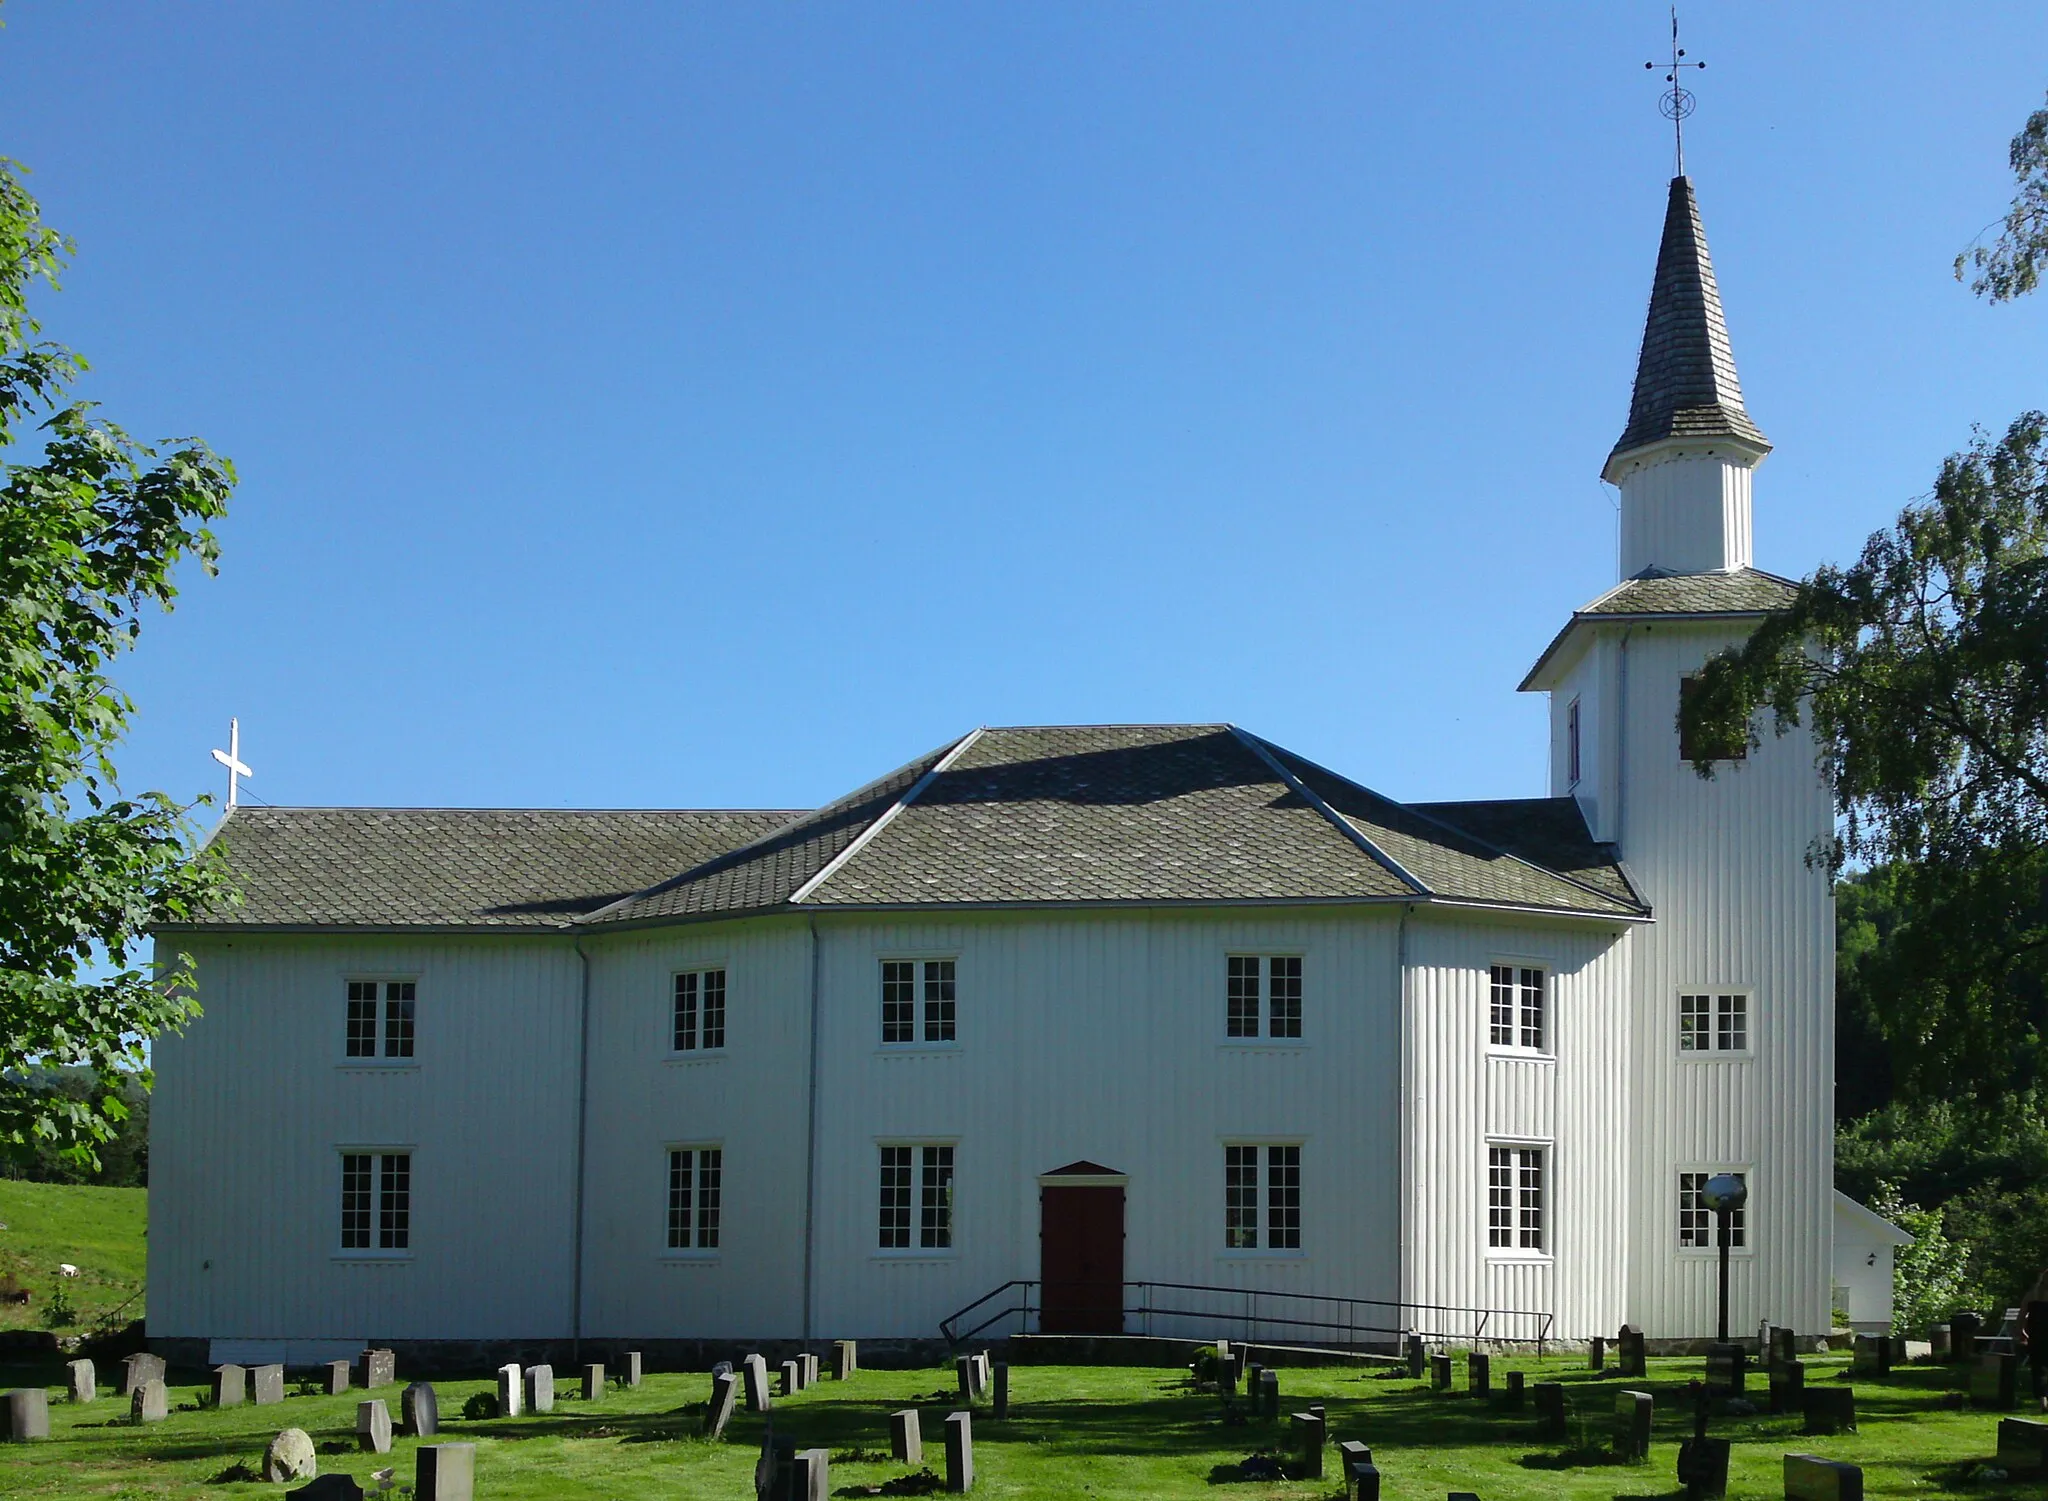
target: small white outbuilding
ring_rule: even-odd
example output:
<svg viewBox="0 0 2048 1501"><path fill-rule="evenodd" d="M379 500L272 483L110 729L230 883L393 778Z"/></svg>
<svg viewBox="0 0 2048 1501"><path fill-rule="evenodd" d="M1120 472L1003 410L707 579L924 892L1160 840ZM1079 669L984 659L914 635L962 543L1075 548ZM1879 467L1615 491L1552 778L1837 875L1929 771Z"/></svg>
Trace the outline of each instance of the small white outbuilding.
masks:
<svg viewBox="0 0 2048 1501"><path fill-rule="evenodd" d="M1913 1236L1871 1209L1837 1190L1834 1194L1833 1276L1836 1305L1845 1312L1850 1329L1860 1334L1891 1333L1894 1308L1894 1259L1897 1247L1912 1244Z"/></svg>

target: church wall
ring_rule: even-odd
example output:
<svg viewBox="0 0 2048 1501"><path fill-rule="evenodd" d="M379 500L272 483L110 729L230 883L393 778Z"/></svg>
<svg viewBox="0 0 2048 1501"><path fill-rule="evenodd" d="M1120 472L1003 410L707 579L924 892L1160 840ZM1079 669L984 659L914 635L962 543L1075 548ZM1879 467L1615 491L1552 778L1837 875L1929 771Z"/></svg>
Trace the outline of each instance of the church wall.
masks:
<svg viewBox="0 0 2048 1501"><path fill-rule="evenodd" d="M1640 932L1584 923L1515 921L1505 916L1424 909L1411 917L1407 939L1406 1212L1410 1233L1405 1296L1416 1303L1553 1313L1552 1337L1578 1339L1618 1327L1626 1287L1628 1086L1630 945ZM1541 1256L1490 1251L1487 1230L1487 1151L1495 1145L1539 1145L1546 1151L1547 1247ZM1490 1048L1490 967L1508 963L1543 965L1549 973L1550 1057ZM1457 1316L1418 1313L1420 1325L1470 1335ZM1530 1338L1540 1332L1532 1318L1505 1329L1496 1318L1487 1333Z"/></svg>
<svg viewBox="0 0 2048 1501"><path fill-rule="evenodd" d="M1550 796L1575 796L1594 839L1613 841L1619 747L1609 708L1619 694L1618 660L1610 637L1596 633L1582 648L1578 657L1550 694ZM1569 708L1576 698L1580 711L1580 778L1575 785L1570 774Z"/></svg>
<svg viewBox="0 0 2048 1501"><path fill-rule="evenodd" d="M573 1172L577 974L566 939L239 937L181 935L174 941L195 956L204 1015L184 1034L155 1040L148 1273L150 1336L293 1342L300 1359L308 1342L562 1336L569 1328L570 1231L564 1214ZM340 1254L340 1147L412 1150L411 1254L397 1259ZM418 983L416 1054L411 1066L352 1065L344 1059L346 978L411 977Z"/></svg>

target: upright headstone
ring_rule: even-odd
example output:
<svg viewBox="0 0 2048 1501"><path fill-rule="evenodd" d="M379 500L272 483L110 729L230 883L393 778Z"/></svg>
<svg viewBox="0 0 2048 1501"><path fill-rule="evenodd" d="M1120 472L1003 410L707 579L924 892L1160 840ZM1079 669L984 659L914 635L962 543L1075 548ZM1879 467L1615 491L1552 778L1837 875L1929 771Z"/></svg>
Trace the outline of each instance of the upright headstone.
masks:
<svg viewBox="0 0 2048 1501"><path fill-rule="evenodd" d="M1615 1458L1623 1462L1639 1462L1649 1459L1654 1402L1651 1393L1625 1389L1616 1394L1613 1436L1613 1450Z"/></svg>
<svg viewBox="0 0 2048 1501"><path fill-rule="evenodd" d="M830 1501L829 1465L830 1451L824 1447L799 1451L794 1455L788 1492L789 1501Z"/></svg>
<svg viewBox="0 0 2048 1501"><path fill-rule="evenodd" d="M992 1415L995 1421L1005 1421L1008 1415L1010 1366L1006 1363L993 1364L992 1404Z"/></svg>
<svg viewBox="0 0 2048 1501"><path fill-rule="evenodd" d="M1486 1397L1491 1395L1491 1359L1490 1354L1474 1351L1468 1353L1468 1390L1473 1396Z"/></svg>
<svg viewBox="0 0 2048 1501"><path fill-rule="evenodd" d="M384 1454L390 1452L392 1441L392 1423L386 1402L382 1399L370 1399L357 1403L356 1436L359 1450L368 1453Z"/></svg>
<svg viewBox="0 0 2048 1501"><path fill-rule="evenodd" d="M1430 1376L1431 1388L1434 1392L1446 1393L1451 1390L1453 1378L1453 1363L1451 1355L1446 1352L1440 1352L1430 1356Z"/></svg>
<svg viewBox="0 0 2048 1501"><path fill-rule="evenodd" d="M891 1453L894 1460L907 1464L921 1464L923 1459L919 1410L912 1408L892 1412L890 1416Z"/></svg>
<svg viewBox="0 0 2048 1501"><path fill-rule="evenodd" d="M1625 1378L1641 1378L1646 1376L1646 1355L1645 1338L1643 1332L1634 1326L1625 1324L1619 1332L1618 1343L1618 1373Z"/></svg>
<svg viewBox="0 0 2048 1501"><path fill-rule="evenodd" d="M210 1398L213 1407L222 1408L242 1405L247 1399L247 1370L240 1365L230 1363L215 1367L211 1374Z"/></svg>
<svg viewBox="0 0 2048 1501"><path fill-rule="evenodd" d="M1405 1355L1410 1379L1421 1380L1425 1374L1427 1354L1425 1342L1420 1334L1410 1333L1405 1337Z"/></svg>
<svg viewBox="0 0 2048 1501"><path fill-rule="evenodd" d="M303 1429L287 1428L277 1433L267 1447L262 1468L262 1478L271 1484L313 1479L317 1474L317 1460L312 1440Z"/></svg>
<svg viewBox="0 0 2048 1501"><path fill-rule="evenodd" d="M2016 1405L2018 1389L2018 1356L1994 1352L1980 1353L1970 1368L1968 1394L1971 1405L2005 1411Z"/></svg>
<svg viewBox="0 0 2048 1501"><path fill-rule="evenodd" d="M705 1435L715 1439L722 1438L735 1409L738 1381L736 1374L728 1371L714 1374L710 1399L707 1403L703 1427Z"/></svg>
<svg viewBox="0 0 2048 1501"><path fill-rule="evenodd" d="M329 1472L285 1493L289 1501L366 1501L366 1494L359 1482L346 1473Z"/></svg>
<svg viewBox="0 0 2048 1501"><path fill-rule="evenodd" d="M1280 1384L1277 1370L1267 1368L1261 1372L1258 1399L1259 1416L1270 1421L1278 1421L1280 1406Z"/></svg>
<svg viewBox="0 0 2048 1501"><path fill-rule="evenodd" d="M404 1388L400 1400L400 1429L405 1435L417 1438L435 1437L438 1432L438 1405L436 1393L430 1383L414 1382Z"/></svg>
<svg viewBox="0 0 2048 1501"><path fill-rule="evenodd" d="M777 1395L787 1397L793 1395L801 1389L801 1367L798 1361L792 1359L781 1362L779 1368L779 1379L780 1383Z"/></svg>
<svg viewBox="0 0 2048 1501"><path fill-rule="evenodd" d="M1807 1455L1786 1454L1783 1461L1783 1480L1785 1501L1863 1501L1863 1477L1860 1466Z"/></svg>
<svg viewBox="0 0 2048 1501"><path fill-rule="evenodd" d="M582 1399L587 1402L601 1401L605 1393L606 1378L605 1367L602 1363L586 1363L582 1369Z"/></svg>
<svg viewBox="0 0 2048 1501"><path fill-rule="evenodd" d="M628 1351L623 1353L622 1362L623 1384L629 1389L637 1389L642 1383L642 1351Z"/></svg>
<svg viewBox="0 0 2048 1501"><path fill-rule="evenodd" d="M1590 1339L1588 1347L1588 1368L1595 1372L1604 1372L1607 1352L1607 1341L1604 1336L1595 1336Z"/></svg>
<svg viewBox="0 0 2048 1501"><path fill-rule="evenodd" d="M473 1501L476 1445L471 1442L421 1446L416 1452L415 1501Z"/></svg>
<svg viewBox="0 0 2048 1501"><path fill-rule="evenodd" d="M820 1367L820 1357L814 1352L807 1352L800 1356L802 1381L805 1389L815 1386L821 1380Z"/></svg>
<svg viewBox="0 0 2048 1501"><path fill-rule="evenodd" d="M2048 1301L2034 1300L2023 1305L2022 1328L2026 1338L2032 1393L2037 1400L2048 1393Z"/></svg>
<svg viewBox="0 0 2048 1501"><path fill-rule="evenodd" d="M1236 1396L1238 1388L1239 1368L1238 1361L1235 1356L1225 1357L1219 1356L1216 1366L1216 1378L1219 1395L1227 1398Z"/></svg>
<svg viewBox="0 0 2048 1501"><path fill-rule="evenodd" d="M1731 1395L1742 1395L1745 1382L1746 1352L1738 1343L1715 1343L1709 1350L1706 1368L1706 1383L1709 1389Z"/></svg>
<svg viewBox="0 0 2048 1501"><path fill-rule="evenodd" d="M1998 1428L1997 1465L2014 1478L2040 1478L2048 1474L2048 1422L2030 1419L2008 1418L2000 1420Z"/></svg>
<svg viewBox="0 0 2048 1501"><path fill-rule="evenodd" d="M273 1363L253 1367L250 1372L253 1405L274 1405L285 1401L284 1380L284 1368L282 1364Z"/></svg>
<svg viewBox="0 0 2048 1501"><path fill-rule="evenodd" d="M1888 1377L1891 1372L1892 1342L1888 1336L1854 1335L1851 1370L1856 1376L1875 1378Z"/></svg>
<svg viewBox="0 0 2048 1501"><path fill-rule="evenodd" d="M1379 1478L1370 1447L1361 1441L1348 1440L1337 1443L1340 1468L1340 1478L1344 1481L1346 1496L1352 1501L1379 1501Z"/></svg>
<svg viewBox="0 0 2048 1501"><path fill-rule="evenodd" d="M74 1359L66 1363L68 1400L75 1404L87 1404L97 1399L96 1375L93 1363L90 1359Z"/></svg>
<svg viewBox="0 0 2048 1501"><path fill-rule="evenodd" d="M1804 1433L1810 1435L1827 1435L1856 1431L1854 1388L1844 1385L1821 1384L1804 1386L1801 1396L1801 1409Z"/></svg>
<svg viewBox="0 0 2048 1501"><path fill-rule="evenodd" d="M1517 1370L1507 1372L1505 1376L1504 1401L1507 1410L1519 1412L1523 1409L1525 1401L1526 1383L1525 1373Z"/></svg>
<svg viewBox="0 0 2048 1501"><path fill-rule="evenodd" d="M352 1374L350 1361L344 1359L322 1363L322 1383L325 1394L331 1396L344 1394L351 1389Z"/></svg>
<svg viewBox="0 0 2048 1501"><path fill-rule="evenodd" d="M5 1437L8 1442L24 1442L46 1439L50 1437L47 1392L42 1386L8 1391L4 1397Z"/></svg>
<svg viewBox="0 0 2048 1501"><path fill-rule="evenodd" d="M1247 1365L1246 1373L1245 1392L1256 1415L1260 1399L1260 1386L1264 1371L1264 1365L1254 1362Z"/></svg>
<svg viewBox="0 0 2048 1501"><path fill-rule="evenodd" d="M1769 1372L1769 1411L1774 1414L1788 1414L1801 1411L1806 1369L1802 1360L1780 1360Z"/></svg>
<svg viewBox="0 0 2048 1501"><path fill-rule="evenodd" d="M948 1493L964 1493L971 1490L973 1483L973 1444L970 1412L962 1411L949 1414L945 1420L945 1441L946 1463L945 1488Z"/></svg>
<svg viewBox="0 0 2048 1501"><path fill-rule="evenodd" d="M552 1412L554 1404L554 1386L552 1365L541 1364L528 1367L524 1373L526 1405L531 1414L538 1415Z"/></svg>
<svg viewBox="0 0 2048 1501"><path fill-rule="evenodd" d="M138 1424L165 1421L169 1414L168 1394L164 1381L157 1379L151 1379L138 1388L131 1397L131 1421Z"/></svg>
<svg viewBox="0 0 2048 1501"><path fill-rule="evenodd" d="M151 1380L164 1381L167 1373L165 1363L162 1357L146 1352L140 1352L127 1356L124 1361L124 1374L121 1395L130 1398L142 1385Z"/></svg>
<svg viewBox="0 0 2048 1501"><path fill-rule="evenodd" d="M395 1353L387 1348L372 1348L364 1350L358 1358L357 1369L360 1385L365 1389L374 1389L395 1383Z"/></svg>
<svg viewBox="0 0 2048 1501"><path fill-rule="evenodd" d="M956 1383L960 1400L963 1404L971 1405L975 1395L976 1377L973 1356L963 1354L955 1358Z"/></svg>
<svg viewBox="0 0 2048 1501"><path fill-rule="evenodd" d="M833 1373L836 1380L844 1381L851 1378L858 1371L858 1342L851 1340L838 1340L833 1342Z"/></svg>
<svg viewBox="0 0 2048 1501"><path fill-rule="evenodd" d="M498 1415L502 1418L519 1417L524 1410L522 1373L519 1364L509 1363L499 1368L497 1373L498 1393Z"/></svg>
<svg viewBox="0 0 2048 1501"><path fill-rule="evenodd" d="M1795 1331L1790 1327L1770 1326L1767 1333L1767 1365L1773 1369L1780 1365L1797 1359Z"/></svg>
<svg viewBox="0 0 2048 1501"><path fill-rule="evenodd" d="M755 1413L769 1412L772 1407L765 1358L757 1353L751 1353L742 1360L740 1368L748 1410Z"/></svg>
<svg viewBox="0 0 2048 1501"><path fill-rule="evenodd" d="M1296 1463L1301 1473L1297 1478L1322 1479L1326 1429L1325 1420L1322 1415L1308 1412L1291 1414L1290 1423L1296 1446Z"/></svg>
<svg viewBox="0 0 2048 1501"><path fill-rule="evenodd" d="M1981 1320L1975 1313L1963 1312L1952 1316L1950 1322L1950 1349L1951 1359L1959 1363L1969 1364L1974 1361L1976 1354L1976 1341L1981 1331Z"/></svg>
<svg viewBox="0 0 2048 1501"><path fill-rule="evenodd" d="M1947 1362L1951 1356L1950 1326L1945 1323L1930 1326L1930 1357L1936 1361Z"/></svg>
<svg viewBox="0 0 2048 1501"><path fill-rule="evenodd" d="M1539 1382L1532 1388L1539 1436L1547 1440L1562 1440L1568 1436L1566 1401L1564 1385L1556 1382Z"/></svg>
<svg viewBox="0 0 2048 1501"><path fill-rule="evenodd" d="M1729 1439L1696 1435L1682 1441L1678 1452L1677 1477L1684 1484L1687 1501L1714 1501L1727 1495L1728 1473L1732 1445Z"/></svg>

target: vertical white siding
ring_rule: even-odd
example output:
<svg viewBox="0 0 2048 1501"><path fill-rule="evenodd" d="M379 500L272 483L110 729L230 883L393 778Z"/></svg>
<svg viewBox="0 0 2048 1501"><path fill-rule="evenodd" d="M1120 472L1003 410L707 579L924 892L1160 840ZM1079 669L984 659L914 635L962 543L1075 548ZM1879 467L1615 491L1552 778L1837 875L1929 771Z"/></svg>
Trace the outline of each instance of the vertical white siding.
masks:
<svg viewBox="0 0 2048 1501"><path fill-rule="evenodd" d="M1744 568L1751 565L1752 470L1745 463L1723 456L1695 452L1677 454L1628 473L1620 480L1621 574L1625 579L1653 567L1680 574Z"/></svg>

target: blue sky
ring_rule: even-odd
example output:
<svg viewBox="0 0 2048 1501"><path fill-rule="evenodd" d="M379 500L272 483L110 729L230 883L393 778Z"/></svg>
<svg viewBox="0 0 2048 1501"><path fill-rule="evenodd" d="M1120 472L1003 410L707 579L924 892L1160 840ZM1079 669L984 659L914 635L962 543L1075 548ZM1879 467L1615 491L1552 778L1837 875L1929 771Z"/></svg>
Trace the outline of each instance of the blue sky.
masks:
<svg viewBox="0 0 2048 1501"><path fill-rule="evenodd" d="M220 578L198 578L121 671L141 707L123 779L189 796L218 784L208 752L239 714L256 795L280 803L803 806L825 799L979 723L1231 719L1407 799L1542 793L1541 705L1513 685L1568 611L1613 581L1614 503L1596 475L1624 417L1671 159L1651 73L1668 25L1660 5L166 5L13 0L0 16L0 139L79 252L45 329L94 361L89 393L139 435L202 434L241 469ZM1852 553L1971 433L2047 402L2048 302L1992 310L1950 279L1949 263L2009 201L2006 142L2048 88L2048 32L2034 3L1774 5L1691 6L1700 106L1687 140L1751 411L1778 448L1757 479L1758 562L1788 574Z"/></svg>

